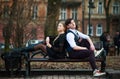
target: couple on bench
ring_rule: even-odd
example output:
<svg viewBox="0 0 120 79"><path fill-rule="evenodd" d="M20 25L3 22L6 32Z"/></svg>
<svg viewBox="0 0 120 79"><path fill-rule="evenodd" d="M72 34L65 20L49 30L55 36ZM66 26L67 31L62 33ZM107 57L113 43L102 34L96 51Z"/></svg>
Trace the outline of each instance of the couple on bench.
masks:
<svg viewBox="0 0 120 79"><path fill-rule="evenodd" d="M41 50L48 55L50 59L62 59L66 57L66 49L68 53L69 54L69 58L76 59L82 59L89 58L89 61L93 71L93 76L100 76L105 74L104 72L100 72L97 67L96 65L95 58L95 57L99 56L103 49L102 49L98 51L96 51L93 43L89 36L84 34L80 32L75 28L77 28L75 23L73 19L72 18L65 20L65 24L61 23L58 24L57 29L58 34L52 42L51 44L50 42L50 38L48 37L46 37L45 43L38 44L34 46L30 46L25 48L23 48L19 51L24 52L28 52L37 50Z"/></svg>

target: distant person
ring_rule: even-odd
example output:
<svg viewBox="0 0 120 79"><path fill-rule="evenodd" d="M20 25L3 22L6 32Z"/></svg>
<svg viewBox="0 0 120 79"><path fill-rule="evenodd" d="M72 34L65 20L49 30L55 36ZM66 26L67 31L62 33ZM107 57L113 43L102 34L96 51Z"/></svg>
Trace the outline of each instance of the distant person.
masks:
<svg viewBox="0 0 120 79"><path fill-rule="evenodd" d="M109 33L105 32L104 31L100 37L100 41L102 42L103 46L104 50L105 48L106 54L107 55L108 55L109 49L110 39L111 41Z"/></svg>
<svg viewBox="0 0 120 79"><path fill-rule="evenodd" d="M97 67L95 61L95 56L94 54L95 48L93 43L89 36L84 34L80 32L76 29L76 25L73 19L69 18L71 19L67 19L65 22L65 23L67 30L66 37L67 43L67 47L66 47L70 58L77 59L82 59L89 58L89 61L91 66L93 70L93 76L100 76L105 74L104 72L100 72ZM95 53L98 55L101 53L99 52Z"/></svg>
<svg viewBox="0 0 120 79"><path fill-rule="evenodd" d="M113 39L114 40L114 44L117 49L117 54L119 57L120 47L120 32L118 31L116 31L116 33Z"/></svg>

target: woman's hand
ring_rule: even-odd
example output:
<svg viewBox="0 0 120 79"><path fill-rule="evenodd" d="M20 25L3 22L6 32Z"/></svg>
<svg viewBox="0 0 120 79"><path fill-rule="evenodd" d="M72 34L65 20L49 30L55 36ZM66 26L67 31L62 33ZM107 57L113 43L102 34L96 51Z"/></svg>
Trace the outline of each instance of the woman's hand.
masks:
<svg viewBox="0 0 120 79"><path fill-rule="evenodd" d="M49 42L47 45L50 49L52 46Z"/></svg>
<svg viewBox="0 0 120 79"><path fill-rule="evenodd" d="M46 44L49 44L50 42L50 38L48 37L46 37Z"/></svg>
<svg viewBox="0 0 120 79"><path fill-rule="evenodd" d="M52 46L50 43L50 38L48 37L46 37L46 44L50 49Z"/></svg>
<svg viewBox="0 0 120 79"><path fill-rule="evenodd" d="M47 44L47 45L50 49L52 46L51 44Z"/></svg>

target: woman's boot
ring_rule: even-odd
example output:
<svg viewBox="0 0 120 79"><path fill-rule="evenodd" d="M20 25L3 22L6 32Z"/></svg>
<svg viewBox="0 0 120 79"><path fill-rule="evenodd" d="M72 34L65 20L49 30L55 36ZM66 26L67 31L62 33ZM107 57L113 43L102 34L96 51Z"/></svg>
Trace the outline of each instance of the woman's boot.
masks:
<svg viewBox="0 0 120 79"><path fill-rule="evenodd" d="M19 52L28 52L35 51L34 46L27 46L29 47L21 48L21 51Z"/></svg>

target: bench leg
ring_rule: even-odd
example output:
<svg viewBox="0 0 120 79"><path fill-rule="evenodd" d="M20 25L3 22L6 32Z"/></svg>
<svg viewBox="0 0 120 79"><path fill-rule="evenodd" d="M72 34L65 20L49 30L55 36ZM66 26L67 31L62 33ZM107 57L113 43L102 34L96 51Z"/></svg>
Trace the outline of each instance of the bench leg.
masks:
<svg viewBox="0 0 120 79"><path fill-rule="evenodd" d="M25 59L26 59L25 63L26 69L26 73L25 73L27 77L30 76L30 64L29 57L29 53L27 51L25 54Z"/></svg>
<svg viewBox="0 0 120 79"><path fill-rule="evenodd" d="M30 76L30 62L28 61L26 61L26 76Z"/></svg>
<svg viewBox="0 0 120 79"><path fill-rule="evenodd" d="M105 71L106 63L106 51L105 50L103 51L101 56L103 60L101 62L101 72L104 72Z"/></svg>

